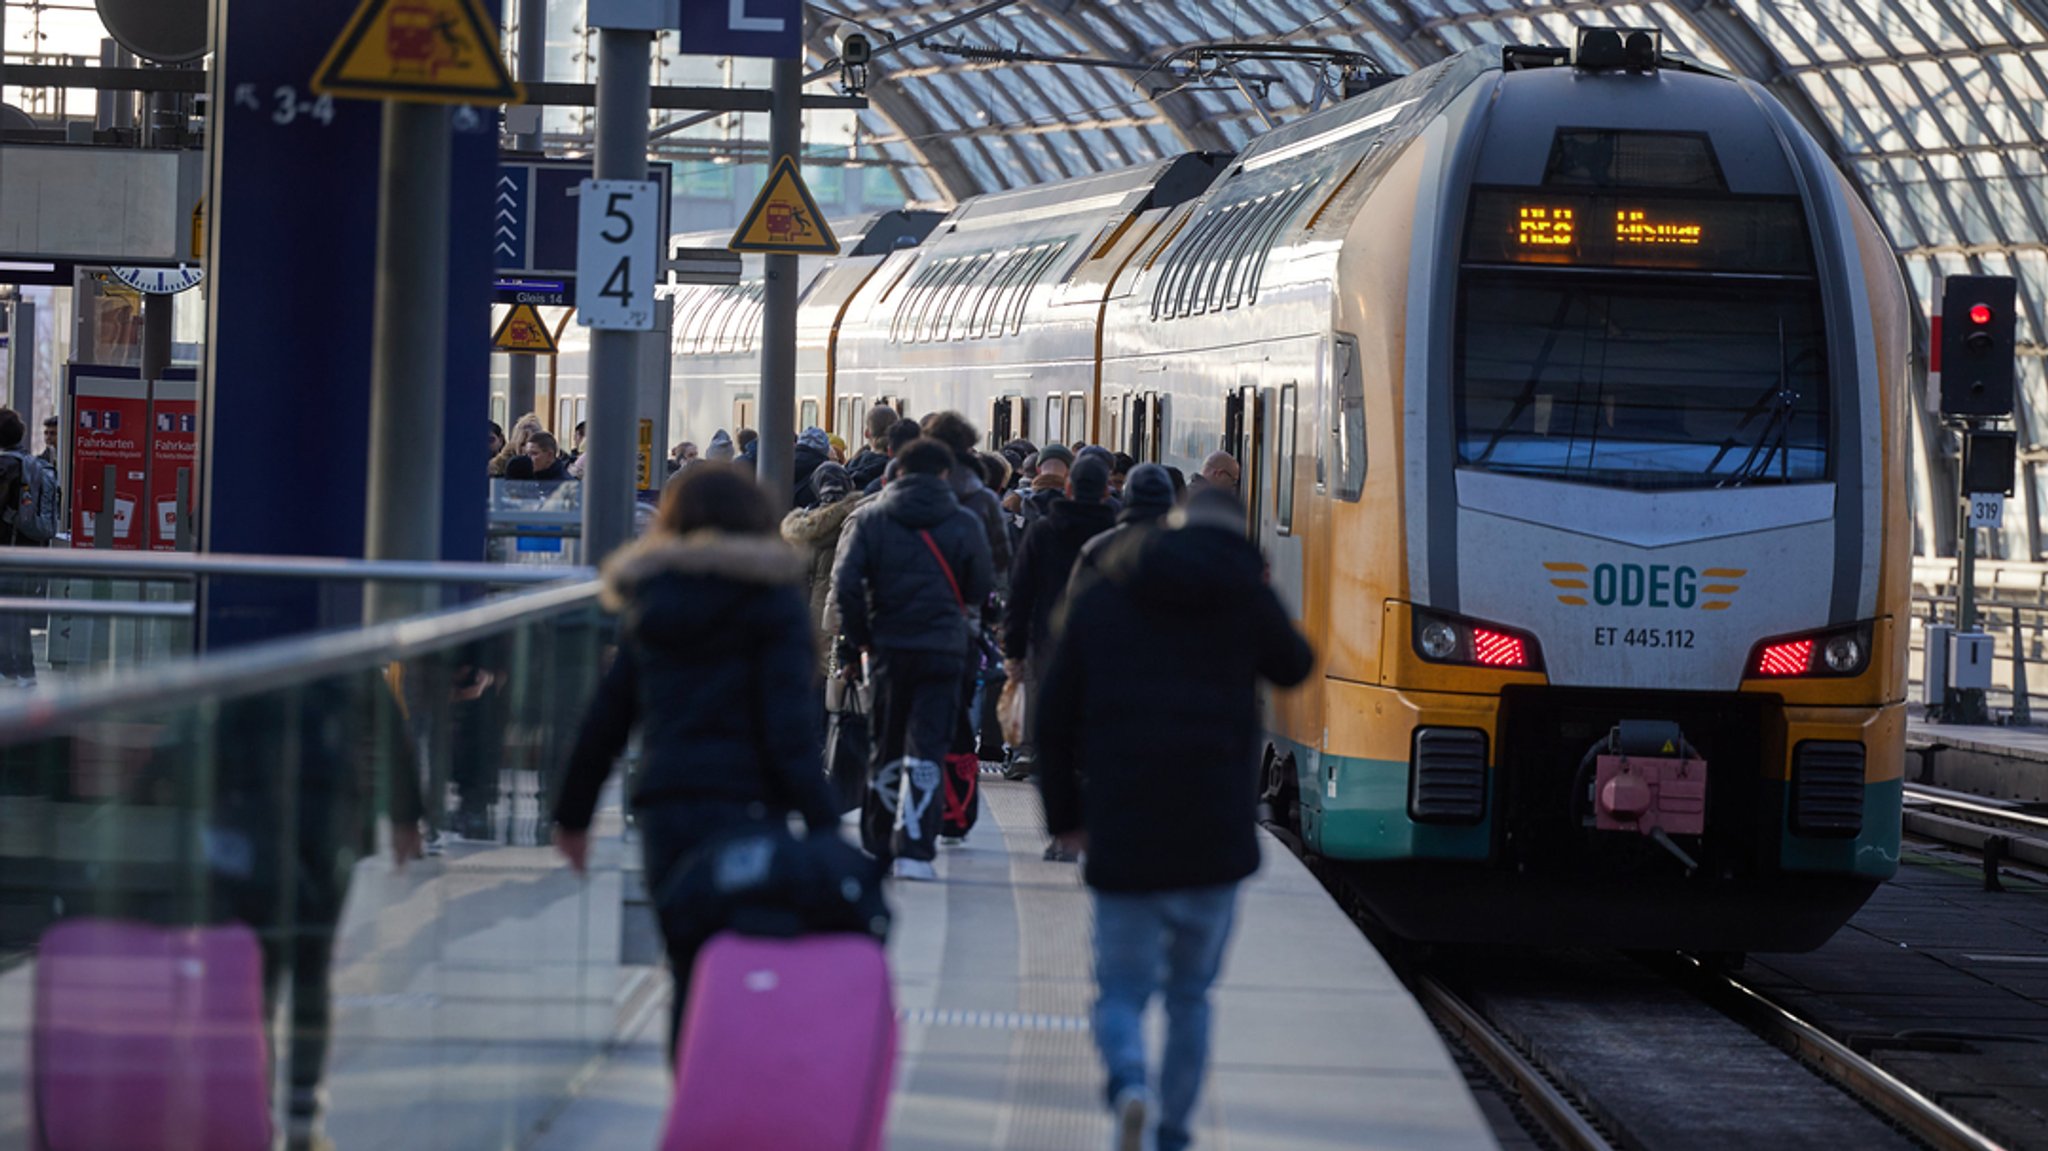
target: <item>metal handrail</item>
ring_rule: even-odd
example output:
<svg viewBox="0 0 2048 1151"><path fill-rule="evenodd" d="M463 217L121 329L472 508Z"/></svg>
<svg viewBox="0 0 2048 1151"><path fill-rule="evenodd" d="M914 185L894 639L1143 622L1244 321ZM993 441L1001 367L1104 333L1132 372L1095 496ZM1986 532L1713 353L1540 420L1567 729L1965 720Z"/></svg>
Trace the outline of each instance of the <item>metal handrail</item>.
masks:
<svg viewBox="0 0 2048 1151"><path fill-rule="evenodd" d="M0 572L27 571L39 574L141 580L185 580L211 576L276 578L428 584L536 585L595 576L593 568L563 566L535 567L481 563L447 563L423 561L391 561L209 553L125 552L91 549L0 548Z"/></svg>
<svg viewBox="0 0 2048 1151"><path fill-rule="evenodd" d="M145 675L66 682L0 704L0 747L45 738L84 722L140 711L165 711L209 700L244 696L413 659L504 632L519 623L586 608L597 603L600 582L589 580L346 632L288 638L213 655L152 665Z"/></svg>
<svg viewBox="0 0 2048 1151"><path fill-rule="evenodd" d="M190 601L126 601L55 599L15 596L0 596L0 614L19 613L78 617L192 620L196 613L196 605Z"/></svg>

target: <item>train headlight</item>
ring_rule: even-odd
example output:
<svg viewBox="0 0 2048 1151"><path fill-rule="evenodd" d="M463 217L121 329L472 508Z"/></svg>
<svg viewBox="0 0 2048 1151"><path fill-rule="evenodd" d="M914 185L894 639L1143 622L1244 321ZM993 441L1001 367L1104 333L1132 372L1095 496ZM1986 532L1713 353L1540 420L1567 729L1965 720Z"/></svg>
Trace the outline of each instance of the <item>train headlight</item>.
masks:
<svg viewBox="0 0 2048 1151"><path fill-rule="evenodd" d="M1823 646L1823 657L1828 669L1838 674L1854 674L1863 666L1866 656L1863 644L1855 634L1839 634L1828 639Z"/></svg>
<svg viewBox="0 0 2048 1151"><path fill-rule="evenodd" d="M1468 665L1505 670L1541 671L1543 665L1535 637L1528 633L1494 624L1430 611L1419 608L1415 610L1412 640L1416 652L1425 660L1435 663Z"/></svg>
<svg viewBox="0 0 2048 1151"><path fill-rule="evenodd" d="M1426 657L1436 660L1448 660L1457 652L1459 638L1457 630L1451 624L1441 621L1432 621L1422 626L1419 635L1419 648Z"/></svg>
<svg viewBox="0 0 2048 1151"><path fill-rule="evenodd" d="M1754 678L1848 677L1862 674L1869 666L1872 641L1872 624L1867 621L1846 627L1773 638L1759 642L1753 649L1746 670L1746 676Z"/></svg>

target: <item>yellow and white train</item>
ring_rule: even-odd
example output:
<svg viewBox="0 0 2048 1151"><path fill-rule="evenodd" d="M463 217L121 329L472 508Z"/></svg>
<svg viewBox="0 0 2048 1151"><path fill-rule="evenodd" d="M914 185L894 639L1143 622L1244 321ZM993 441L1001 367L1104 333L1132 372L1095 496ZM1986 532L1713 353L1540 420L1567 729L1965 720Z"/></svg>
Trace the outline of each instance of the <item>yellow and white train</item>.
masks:
<svg viewBox="0 0 2048 1151"><path fill-rule="evenodd" d="M1311 852L1352 863L1379 916L1411 938L1749 950L1817 947L1897 868L1900 832L1907 583L1904 428L1907 311L1894 253L1822 148L1759 85L1660 55L1654 34L1591 34L1577 50L1477 48L1269 133L1234 157L1190 155L1142 168L964 202L921 238L896 218L844 259L806 263L799 420L857 437L867 407L885 398L910 414L958 408L1003 440L1093 442L1191 470L1219 446L1234 453L1274 585L1319 649L1319 669L1304 687L1271 699L1265 791ZM758 284L678 296L671 431L680 440L752 422Z"/></svg>

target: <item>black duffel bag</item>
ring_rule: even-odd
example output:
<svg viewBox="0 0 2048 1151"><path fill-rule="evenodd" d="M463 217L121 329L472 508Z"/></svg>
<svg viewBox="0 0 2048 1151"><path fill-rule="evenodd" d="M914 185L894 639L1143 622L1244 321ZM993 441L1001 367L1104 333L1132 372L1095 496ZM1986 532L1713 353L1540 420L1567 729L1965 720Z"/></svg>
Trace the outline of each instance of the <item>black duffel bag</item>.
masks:
<svg viewBox="0 0 2048 1151"><path fill-rule="evenodd" d="M826 772L842 815L860 808L867 790L871 760L871 730L864 699L867 689L865 684L847 685L840 711L830 712L825 749Z"/></svg>
<svg viewBox="0 0 2048 1151"><path fill-rule="evenodd" d="M866 933L881 942L887 938L892 916L881 891L882 865L831 832L798 836L784 822L762 821L743 824L712 839L683 860L661 885L654 902L666 936L672 939L705 939L725 929L753 935L793 936L816 932Z"/></svg>

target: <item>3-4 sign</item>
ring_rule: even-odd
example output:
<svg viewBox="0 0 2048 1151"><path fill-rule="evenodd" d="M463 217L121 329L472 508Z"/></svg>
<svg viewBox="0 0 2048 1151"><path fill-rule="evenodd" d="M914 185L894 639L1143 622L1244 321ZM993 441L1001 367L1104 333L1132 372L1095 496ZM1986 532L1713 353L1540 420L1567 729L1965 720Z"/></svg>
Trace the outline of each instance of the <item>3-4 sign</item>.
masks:
<svg viewBox="0 0 2048 1151"><path fill-rule="evenodd" d="M650 181L586 180L580 185L576 304L578 322L595 329L652 331L656 313L655 285L662 254L662 237L659 233L661 184Z"/></svg>

